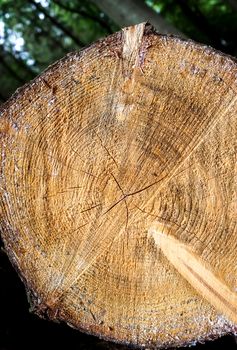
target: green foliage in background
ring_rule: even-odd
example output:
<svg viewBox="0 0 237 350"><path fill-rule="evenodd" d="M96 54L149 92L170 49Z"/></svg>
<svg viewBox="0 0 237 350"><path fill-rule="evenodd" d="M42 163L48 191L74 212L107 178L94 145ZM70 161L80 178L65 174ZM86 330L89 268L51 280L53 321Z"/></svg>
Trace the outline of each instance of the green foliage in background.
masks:
<svg viewBox="0 0 237 350"><path fill-rule="evenodd" d="M151 6L165 18L181 31L194 40L210 45L226 53L237 56L237 0L232 0L228 1L222 0L166 0L162 1L156 0L146 0L146 3Z"/></svg>
<svg viewBox="0 0 237 350"><path fill-rule="evenodd" d="M17 87L22 85L38 74L50 64L62 57L68 52L78 50L96 40L118 30L118 26L90 0L0 0L0 102L5 100L14 92ZM235 9L235 0L228 1L214 0L144 0L147 4L177 28L191 38L212 46L229 54L237 55L237 3ZM114 0L114 6L120 6L119 1Z"/></svg>
<svg viewBox="0 0 237 350"><path fill-rule="evenodd" d="M52 1L0 0L0 99L5 100L16 88L34 77L49 65L69 52L77 50L97 39L107 35L119 29L116 25L92 3L85 1Z"/></svg>

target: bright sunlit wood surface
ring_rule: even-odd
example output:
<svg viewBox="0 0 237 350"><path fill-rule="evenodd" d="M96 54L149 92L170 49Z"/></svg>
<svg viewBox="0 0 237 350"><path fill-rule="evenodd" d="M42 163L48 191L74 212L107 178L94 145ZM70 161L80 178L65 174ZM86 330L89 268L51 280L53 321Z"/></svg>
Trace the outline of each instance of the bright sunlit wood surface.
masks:
<svg viewBox="0 0 237 350"><path fill-rule="evenodd" d="M25 283L34 310L43 317L65 321L72 326L105 338L141 346L174 346L214 337L237 329L232 320L217 309L197 292L167 258L150 229L154 223L179 242L192 247L192 252L202 260L214 276L234 294L237 290L237 107L237 65L233 59L204 46L172 37L158 35L148 26L141 24L123 30L77 53L72 53L54 65L28 85L22 88L0 111L1 153L1 198L0 211L2 236L8 255Z"/></svg>

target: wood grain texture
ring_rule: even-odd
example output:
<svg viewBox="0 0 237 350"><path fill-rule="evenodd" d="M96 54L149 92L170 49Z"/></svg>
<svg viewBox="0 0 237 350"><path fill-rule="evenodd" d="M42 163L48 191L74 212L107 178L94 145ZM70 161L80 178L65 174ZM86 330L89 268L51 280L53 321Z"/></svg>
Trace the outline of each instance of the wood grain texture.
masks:
<svg viewBox="0 0 237 350"><path fill-rule="evenodd" d="M123 30L77 53L70 54L16 93L0 112L1 152L1 229L5 247L12 262L26 285L34 311L42 317L64 321L72 326L114 341L152 348L182 345L236 331L236 325L222 315L195 291L167 260L149 233L154 222L165 227L166 232L191 247L210 268L212 273L225 283L234 294L237 290L237 185L236 181L237 129L237 64L233 59L207 47L173 37L158 35L149 25L141 24Z"/></svg>
<svg viewBox="0 0 237 350"><path fill-rule="evenodd" d="M155 241L169 261L191 285L199 293L212 305L221 313L233 322L237 324L237 293L228 288L224 281L216 277L206 263L198 255L194 253L191 246L182 243L171 235L167 235L165 226L161 224L156 224L148 230Z"/></svg>

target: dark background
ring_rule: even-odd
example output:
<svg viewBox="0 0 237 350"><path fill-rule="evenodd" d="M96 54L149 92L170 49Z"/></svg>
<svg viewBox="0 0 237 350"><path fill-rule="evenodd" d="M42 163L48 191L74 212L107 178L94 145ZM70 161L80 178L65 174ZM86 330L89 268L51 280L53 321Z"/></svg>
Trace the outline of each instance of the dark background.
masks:
<svg viewBox="0 0 237 350"><path fill-rule="evenodd" d="M114 32L125 26L148 20L161 32L179 35L204 43L233 56L237 56L237 0L159 0L97 0L90 1L82 0L0 0L0 104L7 100L17 88L32 79L49 65L69 52L78 50L96 40ZM29 312L29 308L24 287L3 250L0 250L0 350L21 349L113 349L127 349L127 347L106 342L95 337L83 334L64 325L42 320ZM230 335L214 341L196 345L193 349L223 349L230 350L237 349L236 339Z"/></svg>

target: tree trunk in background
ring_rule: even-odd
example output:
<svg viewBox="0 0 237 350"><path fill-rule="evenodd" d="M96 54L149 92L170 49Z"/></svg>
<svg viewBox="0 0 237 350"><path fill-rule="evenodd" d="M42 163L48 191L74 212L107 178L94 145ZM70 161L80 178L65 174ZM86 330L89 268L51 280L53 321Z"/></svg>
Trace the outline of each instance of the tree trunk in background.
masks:
<svg viewBox="0 0 237 350"><path fill-rule="evenodd" d="M237 0L228 0L228 2L233 9L237 11Z"/></svg>
<svg viewBox="0 0 237 350"><path fill-rule="evenodd" d="M66 35L72 39L79 47L83 47L84 45L84 44L79 38L76 34L75 34L63 24L56 18L54 17L45 10L45 8L38 3L33 0L29 0L29 1L39 12L43 13L46 18L51 21L52 24L58 28Z"/></svg>
<svg viewBox="0 0 237 350"><path fill-rule="evenodd" d="M153 25L160 33L167 34L174 34L184 38L188 38L184 34L167 22L158 14L147 6L142 0L120 0L117 6L114 5L114 0L99 0L101 1L92 0L96 5L112 19L115 23L121 27L125 27L131 25L136 24L147 21Z"/></svg>

